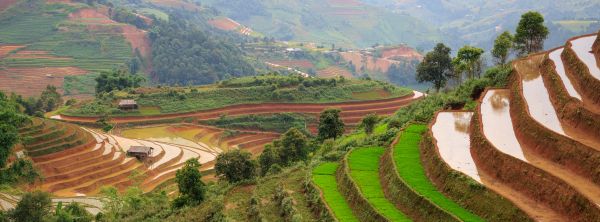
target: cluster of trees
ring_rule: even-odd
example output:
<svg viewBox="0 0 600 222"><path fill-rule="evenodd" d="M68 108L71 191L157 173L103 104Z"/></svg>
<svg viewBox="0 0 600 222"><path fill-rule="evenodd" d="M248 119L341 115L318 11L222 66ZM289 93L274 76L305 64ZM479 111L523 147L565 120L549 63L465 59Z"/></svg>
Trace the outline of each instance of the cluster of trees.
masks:
<svg viewBox="0 0 600 222"><path fill-rule="evenodd" d="M20 138L18 132L18 128L29 122L29 118L25 115L21 113L19 109L20 107L18 103L14 99L7 97L4 93L0 92L0 169L4 169L7 163L7 161L12 151L13 146L18 142Z"/></svg>
<svg viewBox="0 0 600 222"><path fill-rule="evenodd" d="M146 21L136 14L124 8L117 8L113 10L113 8L109 8L109 16L114 20L118 22L130 24L135 26L140 29L146 29L150 27L150 25Z"/></svg>
<svg viewBox="0 0 600 222"><path fill-rule="evenodd" d="M328 79L322 78L307 78L303 76L298 74L282 75L277 72L270 73L264 74L252 77L252 81L245 81L225 80L220 82L219 87L241 87L264 86L273 86L276 88L285 88L289 87L302 85L304 87L335 86L339 83L345 83L346 79L342 76L338 78L332 78Z"/></svg>
<svg viewBox="0 0 600 222"><path fill-rule="evenodd" d="M149 36L152 42L152 61L155 68L153 75L161 83L185 85L192 84L208 84L233 77L237 77L251 75L255 75L255 70L245 59L240 49L235 45L203 31L196 25L188 21L173 14L168 21L156 21L156 25L151 31Z"/></svg>
<svg viewBox="0 0 600 222"><path fill-rule="evenodd" d="M130 88L136 88L140 87L145 80L143 76L135 74L130 74L127 70L123 69L114 70L107 72L103 72L95 79L97 83L96 86L96 94L108 93L114 90L122 90Z"/></svg>
<svg viewBox="0 0 600 222"><path fill-rule="evenodd" d="M21 105L24 109L24 113L31 116L43 117L43 113L52 111L56 109L63 104L63 100L61 96L56 87L52 85L48 85L44 91L43 90L39 98L31 97L25 99L21 96L16 96L16 102ZM68 105L75 103L75 99L67 101Z"/></svg>
<svg viewBox="0 0 600 222"><path fill-rule="evenodd" d="M469 79L480 76L483 70L482 56L485 50L476 47L466 46L460 48L455 58L451 58L451 49L443 44L439 42L432 52L427 53L424 59L417 67L417 81L422 82L432 82L437 92L438 90L446 85L447 81L454 78L458 82L462 82L462 77L465 76ZM517 28L514 36L507 32L502 33L495 41L494 46L491 52L495 60L498 65L505 65L512 51L516 51L519 56L523 56L528 54L537 52L542 50L544 41L548 35L548 29L543 25L544 20L543 16L537 12L531 12L523 14Z"/></svg>
<svg viewBox="0 0 600 222"><path fill-rule="evenodd" d="M5 213L0 212L0 221L8 221L12 220L18 222L48 221L67 222L75 221L78 222L90 222L94 220L94 218L85 208L85 207L75 202L70 203L64 206L59 202L52 212L52 202L49 194L41 191L34 191L36 192L26 193L18 203L15 208Z"/></svg>

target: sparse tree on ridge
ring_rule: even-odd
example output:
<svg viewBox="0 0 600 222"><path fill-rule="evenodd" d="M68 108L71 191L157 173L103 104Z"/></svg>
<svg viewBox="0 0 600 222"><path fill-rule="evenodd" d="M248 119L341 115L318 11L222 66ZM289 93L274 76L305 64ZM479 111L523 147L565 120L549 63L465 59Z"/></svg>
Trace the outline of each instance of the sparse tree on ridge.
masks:
<svg viewBox="0 0 600 222"><path fill-rule="evenodd" d="M366 133L370 135L373 131L375 126L379 120L379 118L376 114L372 113L367 115L362 119L361 126L362 127L363 127Z"/></svg>
<svg viewBox="0 0 600 222"><path fill-rule="evenodd" d="M198 161L198 159L190 159L185 162L184 167L176 171L176 181L178 185L180 196L175 199L173 205L178 208L185 206L194 206L199 204L204 201L205 195L205 184L201 179L202 175L199 169L201 165Z"/></svg>
<svg viewBox="0 0 600 222"><path fill-rule="evenodd" d="M426 82L432 82L437 92L438 90L446 85L448 79L454 77L454 72L452 63L452 59L450 55L451 49L442 43L438 43L432 52L427 53L424 58L422 62L418 65L416 78L419 83Z"/></svg>
<svg viewBox="0 0 600 222"><path fill-rule="evenodd" d="M233 183L249 179L254 178L256 171L256 163L252 158L250 153L245 151L240 151L239 149L235 149L235 150L220 154L219 155L216 160L215 169L217 176L223 176L228 182Z"/></svg>
<svg viewBox="0 0 600 222"><path fill-rule="evenodd" d="M503 65L507 63L510 52L512 50L513 46L513 39L514 37L507 31L505 31L497 37L494 43L494 46L491 52L491 53L494 58L497 65Z"/></svg>
<svg viewBox="0 0 600 222"><path fill-rule="evenodd" d="M480 48L469 46L465 46L460 48L457 54L457 56L452 62L454 66L454 70L457 72L456 76L460 79L461 75L463 72L467 74L467 78L472 78L476 76L479 77L481 72L481 66L482 64L481 57L484 52L484 50Z"/></svg>
<svg viewBox="0 0 600 222"><path fill-rule="evenodd" d="M539 12L529 11L521 16L514 38L515 47L518 51L520 55L525 55L543 50L544 41L547 37L549 33L548 28L544 24L544 18Z"/></svg>
<svg viewBox="0 0 600 222"><path fill-rule="evenodd" d="M334 139L340 137L344 132L344 124L340 117L341 110L337 109L327 109L322 111L319 118L318 136L321 141L327 139L332 138Z"/></svg>

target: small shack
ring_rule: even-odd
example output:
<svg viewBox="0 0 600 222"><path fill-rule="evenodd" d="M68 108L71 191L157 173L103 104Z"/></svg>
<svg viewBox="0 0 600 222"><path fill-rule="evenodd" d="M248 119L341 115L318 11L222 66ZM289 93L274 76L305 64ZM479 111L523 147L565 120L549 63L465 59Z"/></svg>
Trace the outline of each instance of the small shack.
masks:
<svg viewBox="0 0 600 222"><path fill-rule="evenodd" d="M121 100L118 105L119 109L124 110L133 110L138 109L138 106L135 100L130 99L128 100Z"/></svg>
<svg viewBox="0 0 600 222"><path fill-rule="evenodd" d="M141 160L145 159L151 155L154 149L155 148L143 146L131 146L127 151L127 155L129 156L133 156L140 160Z"/></svg>

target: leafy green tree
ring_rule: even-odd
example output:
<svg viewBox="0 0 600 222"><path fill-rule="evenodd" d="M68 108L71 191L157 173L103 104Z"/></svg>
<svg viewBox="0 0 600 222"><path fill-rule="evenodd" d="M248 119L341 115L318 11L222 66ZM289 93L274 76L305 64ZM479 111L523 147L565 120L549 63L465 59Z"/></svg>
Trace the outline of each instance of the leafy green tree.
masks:
<svg viewBox="0 0 600 222"><path fill-rule="evenodd" d="M41 191L35 191L30 193L26 193L22 198L17 204L14 210L9 214L13 220L17 222L37 222L42 221L51 214L50 212L52 205L51 200L49 194Z"/></svg>
<svg viewBox="0 0 600 222"><path fill-rule="evenodd" d="M252 159L251 154L248 152L237 149L235 150L219 154L216 160L215 169L217 176L222 176L231 183L233 183L254 178L256 171L256 163Z"/></svg>
<svg viewBox="0 0 600 222"><path fill-rule="evenodd" d="M423 60L417 67L417 71L416 78L419 83L426 82L432 82L437 92L441 88L445 86L449 78L454 77L454 72L452 63L452 59L450 55L451 49L447 47L442 43L438 43L432 52L427 53Z"/></svg>
<svg viewBox="0 0 600 222"><path fill-rule="evenodd" d="M5 167L8 158L12 151L14 144L18 142L19 138L18 131L18 127L29 121L28 117L20 113L18 109L18 104L14 100L10 99L0 92L0 169Z"/></svg>
<svg viewBox="0 0 600 222"><path fill-rule="evenodd" d="M318 136L321 141L327 139L331 138L335 139L343 135L344 131L344 124L341 119L340 114L341 110L337 109L327 109L322 111L319 118Z"/></svg>
<svg viewBox="0 0 600 222"><path fill-rule="evenodd" d="M455 71L459 73L466 73L468 79L474 78L475 76L480 77L482 67L482 62L481 57L484 52L484 50L480 48L469 46L465 46L460 48L457 54L457 56L452 62L454 66ZM462 75L458 74L457 76L459 77Z"/></svg>
<svg viewBox="0 0 600 222"><path fill-rule="evenodd" d="M373 131L375 126L379 120L379 118L376 114L372 113L373 114L369 114L362 119L361 123L361 127L363 127L366 133L370 135Z"/></svg>
<svg viewBox="0 0 600 222"><path fill-rule="evenodd" d="M58 92L56 87L52 85L48 85L45 90L41 93L40 99L42 103L44 106L43 108L45 112L49 112L54 110L58 107L63 104L63 101L61 96Z"/></svg>
<svg viewBox="0 0 600 222"><path fill-rule="evenodd" d="M262 153L260 155L258 159L260 167L260 171L262 176L266 175L269 170L273 164L279 163L280 161L275 149L272 144L266 144L264 149Z"/></svg>
<svg viewBox="0 0 600 222"><path fill-rule="evenodd" d="M540 13L533 11L529 11L521 16L521 19L517 27L516 32L514 39L515 46L519 53L519 55L525 55L543 50L544 41L547 37L549 33L548 28L544 24L544 17Z"/></svg>
<svg viewBox="0 0 600 222"><path fill-rule="evenodd" d="M513 47L513 39L514 37L507 31L505 31L497 37L494 43L494 46L491 52L491 53L495 60L497 65L502 65L506 64L511 50Z"/></svg>
<svg viewBox="0 0 600 222"><path fill-rule="evenodd" d="M126 70L120 69L119 70L115 70L108 72L103 72L95 79L97 83L96 88L96 93L100 94L104 92L108 93L114 90L121 90L129 88L136 88L141 86L141 83L145 81L144 77L139 75L131 74Z"/></svg>
<svg viewBox="0 0 600 222"><path fill-rule="evenodd" d="M308 140L306 136L296 128L292 128L282 135L281 140L281 147L279 151L280 158L282 164L286 165L292 162L306 160L309 152L307 144L308 144Z"/></svg>
<svg viewBox="0 0 600 222"><path fill-rule="evenodd" d="M184 167L176 171L176 181L178 185L180 196L174 200L174 207L179 208L185 206L194 206L200 204L204 200L205 196L205 184L201 179L202 175L199 169L201 165L198 161L198 159L190 159L185 162Z"/></svg>

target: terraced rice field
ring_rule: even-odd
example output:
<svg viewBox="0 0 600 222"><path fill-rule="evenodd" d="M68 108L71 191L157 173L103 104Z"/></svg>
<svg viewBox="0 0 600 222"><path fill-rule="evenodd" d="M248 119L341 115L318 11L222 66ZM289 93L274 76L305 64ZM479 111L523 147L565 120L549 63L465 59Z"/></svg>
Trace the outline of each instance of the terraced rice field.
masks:
<svg viewBox="0 0 600 222"><path fill-rule="evenodd" d="M63 86L65 77L68 76L78 76L87 74L88 71L75 67L46 67L44 68L12 68L0 69L0 90L7 92L15 92L15 93L26 97L39 96L46 87L48 85L56 85L60 93L64 92Z"/></svg>
<svg viewBox="0 0 600 222"><path fill-rule="evenodd" d="M330 163L324 163L320 165L313 169L312 174L312 181L318 186L322 193L322 197L325 202L331 210L335 218L341 222L347 222L359 221L354 215L348 203L342 194L338 191L337 187L337 183L335 173L340 164L336 163L328 162Z"/></svg>
<svg viewBox="0 0 600 222"><path fill-rule="evenodd" d="M337 77L342 76L346 78L353 78L353 76L351 72L343 68L336 66L330 66L326 68L321 70L317 70L317 75L318 77L327 78L333 78Z"/></svg>
<svg viewBox="0 0 600 222"><path fill-rule="evenodd" d="M333 107L342 109L341 116L342 119L348 127L354 127L362 120L363 116L371 113L375 113L379 115L391 115L398 109L424 96L421 92L414 91L412 95L396 98L380 100L340 103L316 104L282 103L249 104L235 105L211 110L177 114L164 114L152 116L112 117L111 121L117 123L128 123L180 118L193 118L197 120L206 120L219 118L224 112L229 116L234 116L256 114L285 113L285 112L311 114L318 118L321 111L327 108ZM60 115L61 119L66 121L83 122L95 122L97 117L80 117ZM307 128L313 132L316 132L317 124L310 124Z"/></svg>
<svg viewBox="0 0 600 222"><path fill-rule="evenodd" d="M279 138L279 134L254 131L237 131L233 134L222 129L197 125L171 125L169 126L160 126L137 128L123 130L120 134L126 137L160 142L168 144L175 144L204 150L216 154L233 149L242 149L254 154L258 154L262 152L265 144L272 142L272 140Z"/></svg>
<svg viewBox="0 0 600 222"><path fill-rule="evenodd" d="M572 46L571 47L575 52L580 60L586 65L591 75L595 78L600 80L600 69L597 63L596 57L593 52L592 47L597 37L596 35L591 35L589 36L581 37L571 41Z"/></svg>
<svg viewBox="0 0 600 222"><path fill-rule="evenodd" d="M131 139L107 134L88 129L83 129L73 125L59 122L35 119L33 124L20 130L22 136L37 135L25 140L25 149L42 172L45 178L41 184L34 185L35 188L50 192L57 196L67 197L93 195L99 192L100 188L104 186L113 186L122 190L135 183L140 185L143 190L150 191L163 182L174 177L176 170L182 167L186 160L192 158L198 158L201 163L209 163L215 159L219 151L197 147L192 147L146 140ZM144 161L140 161L134 158L127 157L125 151L135 145L149 146L154 148L152 155ZM131 176L134 171L139 173L140 178L132 178Z"/></svg>
<svg viewBox="0 0 600 222"><path fill-rule="evenodd" d="M436 205L464 221L483 221L480 217L470 212L446 197L440 192L436 188L431 182L426 175L420 160L419 145L423 133L427 130L427 126L423 125L409 125L402 133L398 141L393 148L393 155L397 170L401 178L414 190Z"/></svg>
<svg viewBox="0 0 600 222"><path fill-rule="evenodd" d="M363 68L370 71L376 71L384 73L388 71L390 66L394 64L398 64L401 62L385 58L376 58L372 56L366 55L361 54L363 53L357 52L340 52L342 58L348 62L352 62L356 70L362 70Z"/></svg>
<svg viewBox="0 0 600 222"><path fill-rule="evenodd" d="M365 197L369 203L371 205L381 214L390 221L412 221L393 205L390 201L385 198L382 186L379 177L379 161L385 150L380 147L367 147L365 148L357 148L351 151L347 158L348 165L351 177L359 187L360 191Z"/></svg>
<svg viewBox="0 0 600 222"><path fill-rule="evenodd" d="M435 118L435 123L430 127L441 157L452 169L459 171L471 177L476 181L481 182L480 176L472 156L471 157L470 145L469 128L473 112L439 112Z"/></svg>
<svg viewBox="0 0 600 222"><path fill-rule="evenodd" d="M269 63L276 64L282 66L296 68L304 68L306 69L313 68L315 67L313 63L311 61L303 59L304 60L272 60L268 61Z"/></svg>
<svg viewBox="0 0 600 222"><path fill-rule="evenodd" d="M573 85L571 81L567 75L565 69L561 56L564 50L564 48L559 48L549 53L549 59L551 59L555 66L555 70L557 74L558 74L566 89L570 96L579 99L577 100L582 100L582 98Z"/></svg>

